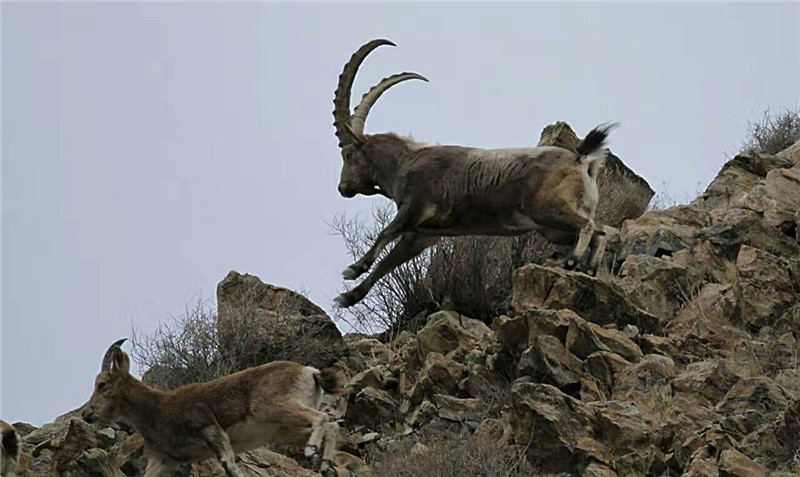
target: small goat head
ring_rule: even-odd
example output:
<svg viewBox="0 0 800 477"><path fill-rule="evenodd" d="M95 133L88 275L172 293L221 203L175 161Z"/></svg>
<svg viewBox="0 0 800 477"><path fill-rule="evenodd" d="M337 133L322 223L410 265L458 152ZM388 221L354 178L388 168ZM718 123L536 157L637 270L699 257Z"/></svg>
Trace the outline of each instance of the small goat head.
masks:
<svg viewBox="0 0 800 477"><path fill-rule="evenodd" d="M85 421L90 423L97 422L111 422L120 417L117 398L129 375L130 361L128 356L122 351L121 346L127 339L120 339L109 347L103 358L100 371L95 380L94 390L89 401L83 406L82 416Z"/></svg>

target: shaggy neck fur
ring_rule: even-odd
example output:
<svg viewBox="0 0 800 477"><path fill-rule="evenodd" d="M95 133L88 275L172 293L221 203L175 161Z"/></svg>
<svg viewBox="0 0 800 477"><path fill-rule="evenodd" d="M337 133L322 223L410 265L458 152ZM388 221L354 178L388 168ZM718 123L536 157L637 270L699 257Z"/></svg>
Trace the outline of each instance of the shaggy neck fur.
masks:
<svg viewBox="0 0 800 477"><path fill-rule="evenodd" d="M148 441L156 440L158 435L159 418L158 417L162 399L166 394L147 385L129 375L124 378L126 382L120 384L123 390L118 402L120 415Z"/></svg>
<svg viewBox="0 0 800 477"><path fill-rule="evenodd" d="M404 163L410 160L414 150L420 146L412 140L391 133L368 135L365 139L365 152L373 167L373 179L380 189L387 193L393 199L398 194L396 181L398 177L397 170Z"/></svg>

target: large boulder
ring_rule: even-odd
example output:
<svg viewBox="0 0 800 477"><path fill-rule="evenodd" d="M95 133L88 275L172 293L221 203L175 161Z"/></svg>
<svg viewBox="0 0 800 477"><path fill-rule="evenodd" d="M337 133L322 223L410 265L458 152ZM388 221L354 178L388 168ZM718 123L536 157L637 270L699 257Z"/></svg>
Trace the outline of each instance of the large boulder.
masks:
<svg viewBox="0 0 800 477"><path fill-rule="evenodd" d="M738 276L735 288L735 292L740 311L740 318L743 324L752 330L757 330L766 325L771 324L785 312L797 299L800 289L797 278L795 274L800 270L800 262L796 260L787 260L758 249L746 246L742 246L737 259Z"/></svg>
<svg viewBox="0 0 800 477"><path fill-rule="evenodd" d="M680 205L663 210L649 211L635 219L625 221L622 226L620 243L617 253L619 262L631 255L646 255L657 257L670 256L694 244L698 230L711 224L711 218L707 212L695 207L687 205Z"/></svg>
<svg viewBox="0 0 800 477"><path fill-rule="evenodd" d="M748 195L739 203L741 207L750 209L762 214L765 221L770 225L779 229L790 238L795 238L798 227L797 214L800 209L800 169L773 169L767 174L765 179L752 189Z"/></svg>
<svg viewBox="0 0 800 477"><path fill-rule="evenodd" d="M256 276L232 271L217 285L217 302L218 306L217 327L223 352L241 368L248 367L275 360L287 359L318 367L327 367L347 353L347 348L337 327L322 309L303 296L288 289L264 283Z"/></svg>
<svg viewBox="0 0 800 477"><path fill-rule="evenodd" d="M698 240L706 240L712 244L717 255L734 262L742 245L758 248L773 254L784 257L795 257L800 253L800 249L794 237L789 237L779 229L770 225L756 211L740 208L723 208L712 211L712 225L701 230L698 236Z"/></svg>
<svg viewBox="0 0 800 477"><path fill-rule="evenodd" d="M482 341L491 338L492 330L482 322L474 319L468 318L451 311L442 311L429 316L426 325L417 332L417 345L423 358L433 351L445 355L459 349L464 353L477 346Z"/></svg>
<svg viewBox="0 0 800 477"><path fill-rule="evenodd" d="M598 179L599 197L596 219L600 223L614 227L619 227L624 220L637 217L645 211L654 193L648 183L628 167L616 155L610 154L605 161L605 165ZM559 121L544 128L537 146L557 146L575 152L580 140L572 129L567 123Z"/></svg>
<svg viewBox="0 0 800 477"><path fill-rule="evenodd" d="M716 407L717 411L726 416L727 425L741 434L748 434L766 422L772 421L775 417L787 407L790 397L786 391L770 379L764 376L741 379L730 389Z"/></svg>
<svg viewBox="0 0 800 477"><path fill-rule="evenodd" d="M736 202L742 200L772 169L791 167L792 163L786 158L772 155L750 154L745 153L736 156L725 164L716 177L710 184L702 195L693 201L692 205L708 210L727 207Z"/></svg>
<svg viewBox="0 0 800 477"><path fill-rule="evenodd" d="M594 460L607 463L612 462L612 457L607 448L593 438L592 431L592 413L579 401L567 395L550 385L520 382L512 387L512 404L510 421L514 438L517 444L525 448L528 459L537 464L541 472L563 472L577 474L579 469L587 466Z"/></svg>
<svg viewBox="0 0 800 477"><path fill-rule="evenodd" d="M586 320L602 325L615 324L621 327L627 324L634 325L640 330L650 333L661 331L661 322L659 318L633 305L614 283L589 276L582 273L530 264L515 270L513 277L514 284L512 304L519 313L535 308L560 309L571 309Z"/></svg>
<svg viewBox="0 0 800 477"><path fill-rule="evenodd" d="M676 314L691 293L687 269L671 260L667 260L647 255L629 255L622 265L619 274L621 278L618 283L630 301L644 310L656 315L672 316Z"/></svg>
<svg viewBox="0 0 800 477"><path fill-rule="evenodd" d="M582 361L568 351L558 339L553 336L541 335L532 339L531 346L523 353L519 362L519 376L529 376L535 381L553 385L570 394L577 392L580 388L583 365Z"/></svg>
<svg viewBox="0 0 800 477"><path fill-rule="evenodd" d="M711 407L716 405L739 379L723 362L709 360L689 364L672 382L672 386L676 394L683 395L703 405Z"/></svg>

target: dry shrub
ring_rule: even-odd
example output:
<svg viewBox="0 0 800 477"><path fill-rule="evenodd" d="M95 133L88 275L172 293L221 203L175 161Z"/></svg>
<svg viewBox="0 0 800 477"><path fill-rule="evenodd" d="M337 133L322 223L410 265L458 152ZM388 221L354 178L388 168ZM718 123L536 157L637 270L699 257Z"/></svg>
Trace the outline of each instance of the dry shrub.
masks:
<svg viewBox="0 0 800 477"><path fill-rule="evenodd" d="M764 111L762 118L757 122L750 122L748 126L748 137L742 147L743 151L752 153L775 154L789 147L800 139L800 112L796 109L788 109L777 115L770 114L769 110Z"/></svg>
<svg viewBox="0 0 800 477"><path fill-rule="evenodd" d="M400 326L412 322L415 317L424 317L440 309L424 279L436 246L423 251L420 255L403 265L394 269L377 283L362 301L346 310L336 309L335 318L347 323L356 331L370 335L387 330L397 330ZM371 225L364 223L358 217L348 218L343 215L336 217L329 226L333 233L342 237L349 255L354 260L360 259L372 245L380 232L388 225L396 212L392 203L384 203L373 208ZM376 263L385 257L393 245L390 245L380 254ZM366 274L356 281L347 283L358 283L365 278Z"/></svg>
<svg viewBox="0 0 800 477"><path fill-rule="evenodd" d="M319 361L331 362L335 360L335 351L326 340L318 339L314 326L303 327L301 321L305 317L275 312L268 320L262 316L256 317L253 310L242 308L227 314L225 338L221 339L217 326L217 313L212 303L198 299L194 304L187 306L183 314L173 317L168 323L161 323L151 334L143 334L134 329L132 335L132 358L143 373L143 381L157 388L167 390L191 383L204 382L258 365L277 360L294 360L305 364L320 365ZM285 321L292 320L291 326Z"/></svg>
<svg viewBox="0 0 800 477"><path fill-rule="evenodd" d="M376 474L382 477L455 477L472 476L495 477L529 476L537 474L525 457L524 448L479 435L470 435L466 430L459 432L442 432L424 437L416 442L412 440L403 442L393 449L379 454L371 464ZM428 448L421 452L410 452L418 441Z"/></svg>
<svg viewBox="0 0 800 477"><path fill-rule="evenodd" d="M512 273L514 269L531 262L541 263L553 253L554 247L538 234L530 233L515 237L471 236L442 238L437 244L427 249L414 259L392 271L377 283L361 302L346 310L337 310L336 318L346 322L357 331L369 334L385 331L388 339L403 330L414 331L423 326L428 315L441 309L448 309L488 323L496 316L509 311ZM381 230L391 221L395 211L393 204L386 203L373 208L373 223L367 224L357 218L337 217L330 225L333 232L343 238L349 255L356 261L368 250ZM391 244L377 259L381 259L391 250Z"/></svg>

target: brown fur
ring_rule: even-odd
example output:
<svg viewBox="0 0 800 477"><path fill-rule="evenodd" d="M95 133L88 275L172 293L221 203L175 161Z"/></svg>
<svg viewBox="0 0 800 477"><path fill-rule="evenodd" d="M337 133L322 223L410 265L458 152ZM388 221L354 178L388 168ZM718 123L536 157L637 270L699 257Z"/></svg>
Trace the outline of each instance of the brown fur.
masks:
<svg viewBox="0 0 800 477"><path fill-rule="evenodd" d="M0 476L7 477L13 477L16 473L16 468L21 452L21 444L19 435L16 431L13 426L4 421L0 420L0 432L1 436L0 443Z"/></svg>
<svg viewBox="0 0 800 477"><path fill-rule="evenodd" d="M578 146L578 153L554 146L492 150L450 145L426 145L392 134L363 135L364 114L353 129L346 106L349 102L350 89L359 66L369 52L381 45L394 45L387 40L373 40L360 48L345 66L335 94L335 124L344 160L339 187L340 193L345 197L380 194L394 200L398 208L397 216L379 235L371 249L343 272L344 279L355 279L370 269L383 249L397 239L396 244L364 281L335 300L342 307L351 306L363 299L375 282L395 268L413 258L443 236L476 235L517 235L536 230L553 243L575 246L564 265L575 267L588 247L587 270L594 274L601 259L605 245L605 228L596 227L593 219L598 200L596 180L605 156L601 150L609 131L616 125L602 125L591 131ZM357 109L367 112L380 94L365 95ZM372 90L385 91L393 84L384 80Z"/></svg>
<svg viewBox="0 0 800 477"><path fill-rule="evenodd" d="M108 351L112 357L109 367L97 375L94 393L82 411L86 421L123 419L145 438L149 477L181 463L217 457L231 476L240 475L232 454L269 444L308 444L316 454L325 439L326 454L323 458L330 462L336 432L326 415L316 410L325 387L338 388L338 376L331 370L320 371L295 362L276 361L207 382L188 385L172 391L160 391L147 385L128 374L128 357L115 343ZM309 441L313 434L319 428L315 442Z"/></svg>

